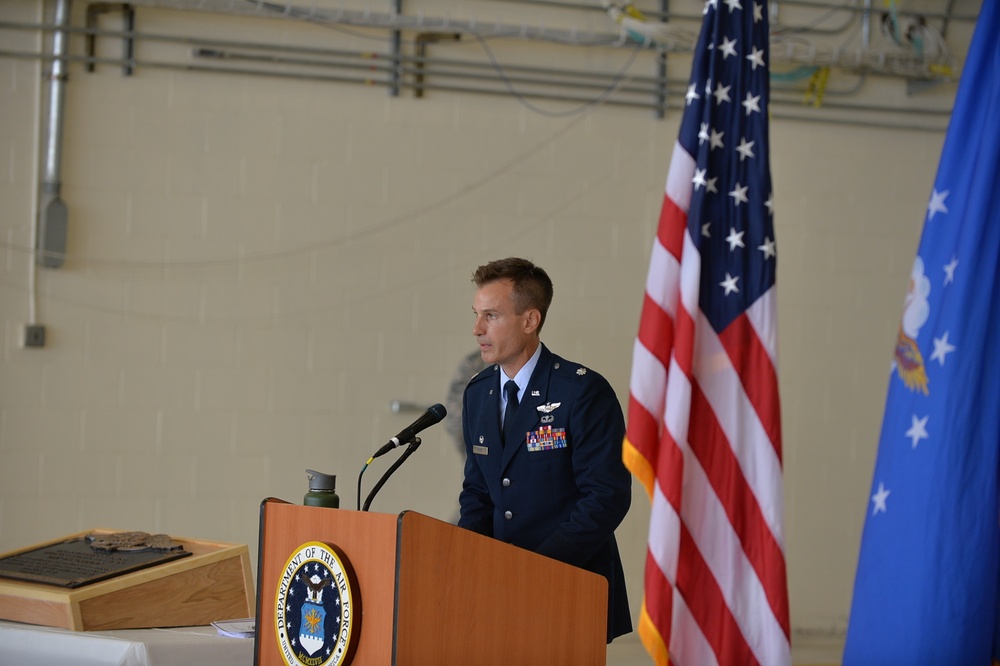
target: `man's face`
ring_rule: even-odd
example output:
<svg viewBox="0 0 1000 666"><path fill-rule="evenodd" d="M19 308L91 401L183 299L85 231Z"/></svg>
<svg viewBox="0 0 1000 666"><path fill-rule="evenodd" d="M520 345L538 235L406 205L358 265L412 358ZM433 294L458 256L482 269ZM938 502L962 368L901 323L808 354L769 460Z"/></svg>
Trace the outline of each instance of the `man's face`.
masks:
<svg viewBox="0 0 1000 666"><path fill-rule="evenodd" d="M479 345L481 356L484 362L500 364L511 377L528 359L533 352L538 316L537 310L529 309L522 313L516 313L512 297L512 281L504 279L488 283L479 288L474 296L473 309L475 317L473 332Z"/></svg>

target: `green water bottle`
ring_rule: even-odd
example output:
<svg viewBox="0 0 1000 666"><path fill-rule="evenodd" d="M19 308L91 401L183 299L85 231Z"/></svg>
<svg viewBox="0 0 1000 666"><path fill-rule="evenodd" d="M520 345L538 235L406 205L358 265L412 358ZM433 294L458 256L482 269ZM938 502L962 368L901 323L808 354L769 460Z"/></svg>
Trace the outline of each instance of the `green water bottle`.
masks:
<svg viewBox="0 0 1000 666"><path fill-rule="evenodd" d="M309 491L304 497L304 505L309 506L317 506L331 508L339 508L340 504L340 499L335 490L336 480L336 476L326 474L312 470L306 469L309 482Z"/></svg>

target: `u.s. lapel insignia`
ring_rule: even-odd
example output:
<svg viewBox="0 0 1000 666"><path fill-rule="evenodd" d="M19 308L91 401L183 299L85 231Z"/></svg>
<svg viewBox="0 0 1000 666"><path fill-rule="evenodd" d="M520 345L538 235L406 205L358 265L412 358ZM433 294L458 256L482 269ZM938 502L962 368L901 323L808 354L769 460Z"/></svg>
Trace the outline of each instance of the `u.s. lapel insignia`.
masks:
<svg viewBox="0 0 1000 666"><path fill-rule="evenodd" d="M540 395L540 391L536 390L532 390L531 392L531 396L534 397L539 397Z"/></svg>
<svg viewBox="0 0 1000 666"><path fill-rule="evenodd" d="M549 414L559 407L561 406L561 402L551 403L551 402L543 405L539 405L536 409L544 414Z"/></svg>

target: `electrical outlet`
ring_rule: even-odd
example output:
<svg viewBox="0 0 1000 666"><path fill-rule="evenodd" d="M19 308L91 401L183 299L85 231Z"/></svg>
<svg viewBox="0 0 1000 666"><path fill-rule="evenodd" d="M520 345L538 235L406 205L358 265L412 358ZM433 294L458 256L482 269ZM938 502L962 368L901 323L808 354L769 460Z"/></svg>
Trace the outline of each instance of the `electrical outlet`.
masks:
<svg viewBox="0 0 1000 666"><path fill-rule="evenodd" d="M24 331L23 346L28 347L44 347L46 335L45 327L42 325L26 325Z"/></svg>

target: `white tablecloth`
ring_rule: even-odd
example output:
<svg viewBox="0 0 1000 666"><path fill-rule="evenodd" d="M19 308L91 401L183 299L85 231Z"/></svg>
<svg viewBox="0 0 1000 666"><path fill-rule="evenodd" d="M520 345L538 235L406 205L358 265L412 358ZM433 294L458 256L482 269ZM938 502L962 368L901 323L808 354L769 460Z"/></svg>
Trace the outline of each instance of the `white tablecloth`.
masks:
<svg viewBox="0 0 1000 666"><path fill-rule="evenodd" d="M13 666L21 664L71 664L75 666L249 666L253 664L253 638L221 637L215 628L210 626L177 628L98 631L76 631L4 621L0 621L0 664Z"/></svg>

